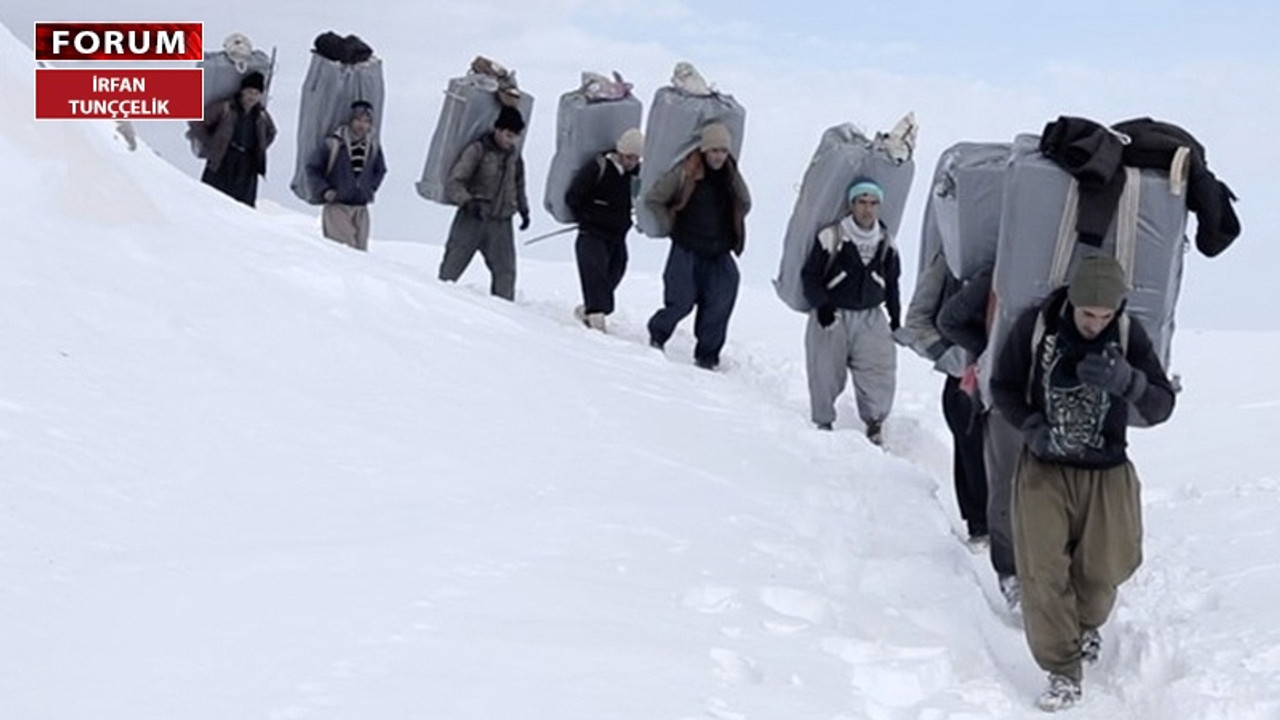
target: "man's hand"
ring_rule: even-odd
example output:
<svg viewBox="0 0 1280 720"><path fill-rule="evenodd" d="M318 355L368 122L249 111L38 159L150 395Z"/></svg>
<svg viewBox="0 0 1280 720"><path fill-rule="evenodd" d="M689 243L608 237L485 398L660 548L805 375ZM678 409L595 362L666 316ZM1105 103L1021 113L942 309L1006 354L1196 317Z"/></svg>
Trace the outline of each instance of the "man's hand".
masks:
<svg viewBox="0 0 1280 720"><path fill-rule="evenodd" d="M1077 364L1076 374L1080 381L1103 389L1112 395L1125 396L1133 381L1133 368L1118 348L1109 345L1103 353L1095 353L1088 355Z"/></svg>
<svg viewBox="0 0 1280 720"><path fill-rule="evenodd" d="M337 197L337 193L335 189L331 188L324 191L322 195L324 202L329 203L333 203Z"/></svg>
<svg viewBox="0 0 1280 720"><path fill-rule="evenodd" d="M819 325L824 328L828 328L835 322L836 316L835 307L831 305L828 304L820 306L817 310L816 315Z"/></svg>
<svg viewBox="0 0 1280 720"><path fill-rule="evenodd" d="M521 220L519 226L519 231L524 231L528 229L530 225L530 214L526 211L520 213Z"/></svg>

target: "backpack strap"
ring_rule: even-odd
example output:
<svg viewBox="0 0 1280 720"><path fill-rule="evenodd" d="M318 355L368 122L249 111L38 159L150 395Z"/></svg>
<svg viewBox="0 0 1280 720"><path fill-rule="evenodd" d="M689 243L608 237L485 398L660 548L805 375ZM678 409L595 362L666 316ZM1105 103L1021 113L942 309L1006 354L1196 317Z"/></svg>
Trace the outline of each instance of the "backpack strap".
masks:
<svg viewBox="0 0 1280 720"><path fill-rule="evenodd" d="M1043 309L1037 312L1030 344L1032 361L1028 365L1028 376L1026 386L1025 399L1027 404L1034 407L1032 391L1035 383L1035 373L1036 367L1039 362L1040 345L1046 331L1046 322Z"/></svg>
<svg viewBox="0 0 1280 720"><path fill-rule="evenodd" d="M341 139L335 135L331 135L325 139L330 149L329 157L326 168L326 177L331 173L336 162L337 156L342 143Z"/></svg>

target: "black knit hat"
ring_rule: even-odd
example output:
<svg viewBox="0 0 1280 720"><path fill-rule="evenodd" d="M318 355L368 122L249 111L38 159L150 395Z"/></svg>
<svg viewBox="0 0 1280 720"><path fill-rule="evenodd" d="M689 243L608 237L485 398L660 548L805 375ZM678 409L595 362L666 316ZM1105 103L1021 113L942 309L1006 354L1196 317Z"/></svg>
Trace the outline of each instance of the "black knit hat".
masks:
<svg viewBox="0 0 1280 720"><path fill-rule="evenodd" d="M355 100L351 105L351 114L352 118L362 115L372 118L374 113L374 109L372 104L365 100Z"/></svg>
<svg viewBox="0 0 1280 720"><path fill-rule="evenodd" d="M525 127L525 122L518 109L503 105L497 119L494 124L495 129L501 129L508 130L517 134L522 133Z"/></svg>
<svg viewBox="0 0 1280 720"><path fill-rule="evenodd" d="M261 72L253 71L243 76L239 86L241 90L252 88L262 92L265 88L265 78Z"/></svg>

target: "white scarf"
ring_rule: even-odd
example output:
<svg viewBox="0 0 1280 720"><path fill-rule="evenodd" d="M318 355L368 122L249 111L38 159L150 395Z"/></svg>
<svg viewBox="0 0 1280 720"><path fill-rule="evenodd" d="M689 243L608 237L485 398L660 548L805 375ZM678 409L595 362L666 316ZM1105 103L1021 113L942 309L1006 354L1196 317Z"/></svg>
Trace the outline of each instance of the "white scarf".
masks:
<svg viewBox="0 0 1280 720"><path fill-rule="evenodd" d="M841 235L843 240L854 244L864 265L869 265L874 257L882 236L881 228L878 223L870 229L862 229L850 215L845 217L840 224Z"/></svg>

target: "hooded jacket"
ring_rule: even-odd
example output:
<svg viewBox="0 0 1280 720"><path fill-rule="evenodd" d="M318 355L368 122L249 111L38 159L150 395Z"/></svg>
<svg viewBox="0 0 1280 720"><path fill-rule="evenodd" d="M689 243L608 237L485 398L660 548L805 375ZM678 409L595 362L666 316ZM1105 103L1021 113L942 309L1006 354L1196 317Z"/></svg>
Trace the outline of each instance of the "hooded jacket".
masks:
<svg viewBox="0 0 1280 720"><path fill-rule="evenodd" d="M994 403L1005 419L1016 427L1024 427L1032 416L1041 413L1049 424L1053 439L1051 455L1040 459L1074 467L1103 469L1118 466L1127 461L1127 428L1130 409L1138 411L1150 426L1162 423L1172 414L1175 392L1141 323L1129 322L1127 344L1119 335L1121 308L1112 321L1094 340L1086 339L1077 331L1066 288L1059 288L1039 308L1029 308L1017 320L1003 342L994 367L990 385ZM1103 352L1110 345L1119 348L1128 344L1124 356L1133 369L1133 379L1124 397L1112 395L1097 387L1081 382L1076 375L1077 364L1087 355ZM1037 317L1043 320L1043 333L1033 349Z"/></svg>

